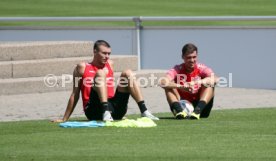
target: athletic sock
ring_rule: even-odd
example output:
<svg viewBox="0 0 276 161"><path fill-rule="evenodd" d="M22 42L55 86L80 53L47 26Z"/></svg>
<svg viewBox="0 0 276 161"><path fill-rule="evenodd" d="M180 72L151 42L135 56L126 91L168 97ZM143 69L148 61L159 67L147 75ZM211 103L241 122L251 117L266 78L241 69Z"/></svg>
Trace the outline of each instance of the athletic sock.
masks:
<svg viewBox="0 0 276 161"><path fill-rule="evenodd" d="M172 107L170 108L176 111L176 113L178 113L183 111L183 110L179 102L173 102L170 106Z"/></svg>
<svg viewBox="0 0 276 161"><path fill-rule="evenodd" d="M101 105L102 105L103 113L106 111L110 111L109 110L108 102L102 102Z"/></svg>
<svg viewBox="0 0 276 161"><path fill-rule="evenodd" d="M201 112L202 110L203 112L204 107L205 109L206 103L205 101L199 101L199 102L196 107L194 111L196 114L200 114Z"/></svg>
<svg viewBox="0 0 276 161"><path fill-rule="evenodd" d="M137 103L139 107L141 113L142 113L147 110L146 106L144 101L141 101Z"/></svg>

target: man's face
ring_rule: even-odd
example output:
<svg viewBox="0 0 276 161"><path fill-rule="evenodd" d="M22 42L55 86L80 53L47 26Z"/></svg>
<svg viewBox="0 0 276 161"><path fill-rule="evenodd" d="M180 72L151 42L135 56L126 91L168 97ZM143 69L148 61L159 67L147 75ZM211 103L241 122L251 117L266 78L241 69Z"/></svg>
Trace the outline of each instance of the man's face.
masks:
<svg viewBox="0 0 276 161"><path fill-rule="evenodd" d="M194 69L195 66L197 61L197 53L195 50L194 52L187 54L186 53L183 57L183 59L185 63L185 67L189 70Z"/></svg>
<svg viewBox="0 0 276 161"><path fill-rule="evenodd" d="M98 62L99 60L99 63L103 64L107 63L108 60L110 56L111 52L111 48L101 45L100 44L98 52L97 50L94 51L95 55L94 55L97 60Z"/></svg>

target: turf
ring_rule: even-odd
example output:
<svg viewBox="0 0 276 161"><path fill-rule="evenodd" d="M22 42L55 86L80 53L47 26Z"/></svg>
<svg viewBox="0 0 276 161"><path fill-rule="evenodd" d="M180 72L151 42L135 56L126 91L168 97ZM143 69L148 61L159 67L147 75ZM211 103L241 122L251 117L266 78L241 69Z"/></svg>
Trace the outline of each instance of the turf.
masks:
<svg viewBox="0 0 276 161"><path fill-rule="evenodd" d="M100 160L136 161L137 160L151 161L158 160L183 160L226 161L231 160L235 161L276 160L276 117L276 108L270 108L266 109L251 109L229 110L214 110L210 118L197 121L191 120L174 120L169 113L158 114L162 119L156 122L158 126L153 128L117 128L113 127L93 128L67 129L58 127L58 124L52 123L48 121L36 121L4 122L0 123L0 156L1 160L18 160L22 161L49 160L67 160L78 161L91 160L95 161ZM133 115L129 118L135 118L137 115Z"/></svg>
<svg viewBox="0 0 276 161"><path fill-rule="evenodd" d="M3 17L40 16L67 16L71 17L78 16L244 16L267 15L276 15L275 5L276 7L276 1L272 0L207 0L162 0L154 0L150 1L146 0L107 0L105 1L99 0L40 0L0 0L0 16ZM251 25L276 25L276 21L254 22L204 22L152 22L144 23L144 25L171 25L175 26L182 25ZM84 22L37 22L7 23L1 22L0 25L4 26L7 25L61 25L70 26L75 25L79 26L81 25L85 26L92 25L96 26L99 25L120 25L133 25L133 23L109 22L111 23L103 22L105 23L97 22L90 23Z"/></svg>

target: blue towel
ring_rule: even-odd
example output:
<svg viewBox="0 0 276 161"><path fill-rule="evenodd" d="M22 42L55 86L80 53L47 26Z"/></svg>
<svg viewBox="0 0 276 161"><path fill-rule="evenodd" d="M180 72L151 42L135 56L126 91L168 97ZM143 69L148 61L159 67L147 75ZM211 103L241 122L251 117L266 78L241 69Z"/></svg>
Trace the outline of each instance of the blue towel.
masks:
<svg viewBox="0 0 276 161"><path fill-rule="evenodd" d="M153 127L157 126L155 123L155 122L148 118L144 117L140 118L136 119L138 120L128 119L117 121L112 122L108 121L107 122L99 121L92 121L84 122L74 121L70 121L62 123L59 124L60 127L67 128L74 128L91 127L105 127L103 126L112 127L125 127L123 128L129 127L140 128Z"/></svg>
<svg viewBox="0 0 276 161"><path fill-rule="evenodd" d="M86 122L70 121L62 123L59 124L60 127L69 128L74 128L89 127L101 127L105 126L105 123L103 122L92 121Z"/></svg>

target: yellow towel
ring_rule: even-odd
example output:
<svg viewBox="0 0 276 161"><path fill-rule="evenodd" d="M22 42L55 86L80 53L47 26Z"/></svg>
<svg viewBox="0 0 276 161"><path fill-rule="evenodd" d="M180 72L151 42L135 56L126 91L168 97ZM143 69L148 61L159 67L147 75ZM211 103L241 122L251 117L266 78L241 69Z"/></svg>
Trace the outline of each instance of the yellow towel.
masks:
<svg viewBox="0 0 276 161"><path fill-rule="evenodd" d="M133 127L142 128L149 127L153 127L158 126L155 123L155 122L148 118L144 117L140 118L136 119L138 120L128 119L127 119L119 121L109 122L111 121L106 122L106 126L123 127Z"/></svg>

